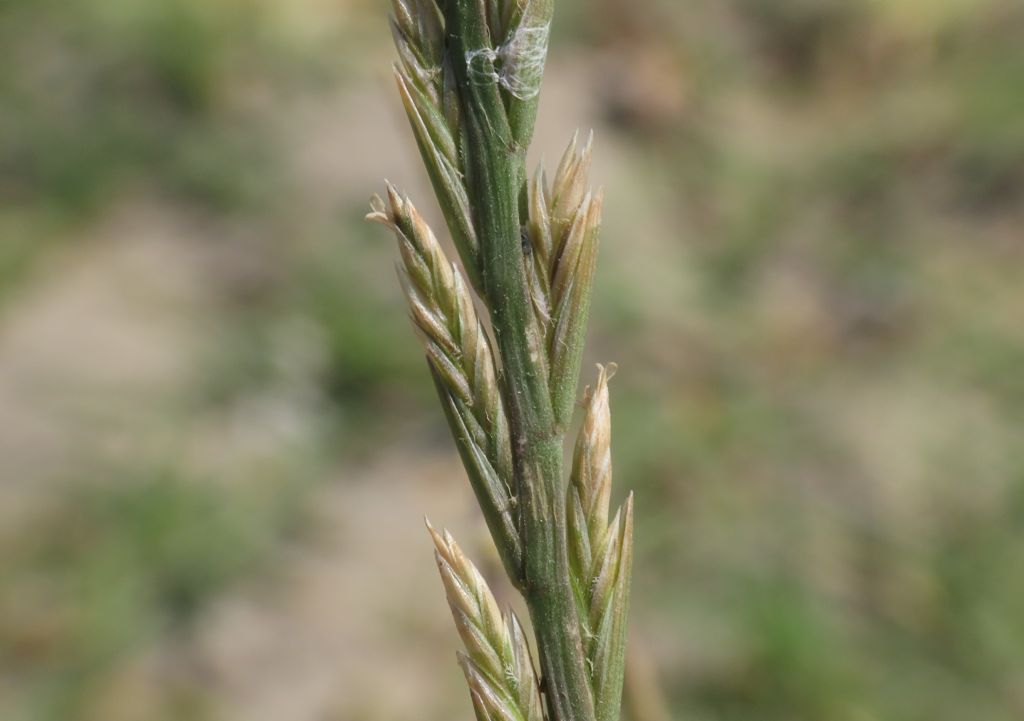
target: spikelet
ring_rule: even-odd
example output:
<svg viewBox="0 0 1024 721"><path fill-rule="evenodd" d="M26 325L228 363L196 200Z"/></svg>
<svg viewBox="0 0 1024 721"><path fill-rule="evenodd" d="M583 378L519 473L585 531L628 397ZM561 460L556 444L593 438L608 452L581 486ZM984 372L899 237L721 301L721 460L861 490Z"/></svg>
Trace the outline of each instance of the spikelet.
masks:
<svg viewBox="0 0 1024 721"><path fill-rule="evenodd" d="M591 192L588 187L593 135L580 151L578 132L573 138L558 167L553 183L549 187L542 166L538 169L528 188L529 212L527 231L531 252L527 260L527 271L535 313L545 331L552 402L558 422L563 426L568 423L573 409L589 313L591 294L598 252L598 241L603 205L603 191Z"/></svg>
<svg viewBox="0 0 1024 721"><path fill-rule="evenodd" d="M481 574L466 557L447 531L437 532L428 522L427 526L435 545L435 557L455 623L466 650L457 657L465 674L478 721L544 721L537 681L527 641L519 620L512 612L503 617L494 598Z"/></svg>
<svg viewBox="0 0 1024 721"><path fill-rule="evenodd" d="M477 315L472 298L459 270L449 262L431 230L408 199L403 199L394 187L388 184L388 204L378 197L374 198L368 219L384 224L395 232L400 252L399 274L414 324L419 332L444 409L461 455L497 546L514 579L519 575L522 553L509 497L513 474L509 427L498 384L491 345Z"/></svg>
<svg viewBox="0 0 1024 721"><path fill-rule="evenodd" d="M435 0L392 0L393 15L391 21L392 33L399 58L394 68L397 87L424 163L453 240L473 285L478 290L482 289L479 254L479 245L474 226L458 148L460 135L459 102L455 91L453 70L444 53L444 19Z"/></svg>
<svg viewBox="0 0 1024 721"><path fill-rule="evenodd" d="M610 415L608 397L608 381L615 371L614 366L600 367L597 384L586 400L586 411L575 449L567 503L570 568L576 594L595 703L597 721L614 721L618 718L623 680L626 622L631 575L633 518L631 495L609 524L608 518L612 473L610 450Z"/></svg>

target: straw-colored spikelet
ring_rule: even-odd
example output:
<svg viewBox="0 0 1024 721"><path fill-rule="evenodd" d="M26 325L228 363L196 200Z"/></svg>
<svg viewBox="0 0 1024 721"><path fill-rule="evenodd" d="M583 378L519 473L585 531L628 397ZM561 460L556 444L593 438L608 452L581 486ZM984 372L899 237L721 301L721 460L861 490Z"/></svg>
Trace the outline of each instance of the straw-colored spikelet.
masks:
<svg viewBox="0 0 1024 721"><path fill-rule="evenodd" d="M435 557L455 623L467 651L457 657L466 677L478 721L543 721L543 714L535 672L525 635L517 617L511 611L503 618L497 603L480 573L464 554L447 531L437 532L428 522L427 526L435 545Z"/></svg>
<svg viewBox="0 0 1024 721"><path fill-rule="evenodd" d="M479 246L474 226L458 148L460 133L459 104L455 91L453 70L444 53L444 20L434 0L392 0L393 14L391 28L399 59L393 68L400 95L426 168L454 242L474 287L481 290Z"/></svg>
<svg viewBox="0 0 1024 721"><path fill-rule="evenodd" d="M626 622L631 574L633 517L631 495L609 524L608 518L612 473L610 449L610 421L608 382L616 367L600 367L596 386L588 395L585 406L586 410L575 448L568 503L568 535L570 547L570 565L577 596L598 721L606 721L618 718L623 678Z"/></svg>
<svg viewBox="0 0 1024 721"><path fill-rule="evenodd" d="M513 473L509 429L498 384L491 345L478 317L470 294L458 268L449 262L431 230L409 200L404 200L389 183L387 203L375 196L369 218L390 227L396 235L401 255L399 274L415 326L419 332L440 397L464 462L500 552L514 578L518 576L521 563L521 551L510 495Z"/></svg>
<svg viewBox="0 0 1024 721"><path fill-rule="evenodd" d="M552 402L559 424L567 424L573 409L588 318L592 285L596 266L603 200L602 190L593 192L588 188L593 136L580 151L578 132L566 150L555 175L554 182L549 187L542 165L529 185L529 221L527 227L532 259L526 261L534 308L546 335Z"/></svg>

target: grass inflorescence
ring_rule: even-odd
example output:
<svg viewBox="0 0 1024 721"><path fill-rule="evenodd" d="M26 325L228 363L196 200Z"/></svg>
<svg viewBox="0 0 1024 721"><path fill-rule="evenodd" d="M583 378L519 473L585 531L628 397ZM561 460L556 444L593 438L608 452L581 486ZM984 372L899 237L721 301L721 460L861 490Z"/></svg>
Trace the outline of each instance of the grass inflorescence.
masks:
<svg viewBox="0 0 1024 721"><path fill-rule="evenodd" d="M608 381L614 368L600 367L596 386L588 394L568 483L561 464L566 432L574 411L598 249L604 194L588 185L593 143L574 136L550 183L542 167L528 175L524 156L532 138L553 7L551 0L393 0L392 30L399 57L394 70L400 96L462 266L452 262L410 200L388 184L386 200L375 196L368 218L390 227L399 242L399 278L450 428L510 581L522 592L530 613L540 665L538 676L522 626L512 613L503 617L485 581L448 534L431 529L440 572L466 653L459 656L478 721L617 721L621 699L632 554L632 496L609 522L611 471ZM477 298L487 317L477 315Z"/></svg>

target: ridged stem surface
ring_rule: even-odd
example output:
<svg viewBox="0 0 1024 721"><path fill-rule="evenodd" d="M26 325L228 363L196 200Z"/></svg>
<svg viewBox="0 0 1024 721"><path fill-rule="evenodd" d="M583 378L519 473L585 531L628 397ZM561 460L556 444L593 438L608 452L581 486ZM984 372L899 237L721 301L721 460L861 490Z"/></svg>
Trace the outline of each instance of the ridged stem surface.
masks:
<svg viewBox="0 0 1024 721"><path fill-rule="evenodd" d="M533 311L523 257L519 213L519 197L525 169L496 83L480 83L471 78L465 59L469 52L492 46L482 5L474 0L448 0L447 32L459 84L467 142L465 148L468 180L481 250L483 282L504 370L505 395L513 433L513 451L520 515L520 533L524 550L524 592L536 634L551 721L594 721L595 717L568 562L564 484L562 478L562 430L557 426L549 389L544 334Z"/></svg>

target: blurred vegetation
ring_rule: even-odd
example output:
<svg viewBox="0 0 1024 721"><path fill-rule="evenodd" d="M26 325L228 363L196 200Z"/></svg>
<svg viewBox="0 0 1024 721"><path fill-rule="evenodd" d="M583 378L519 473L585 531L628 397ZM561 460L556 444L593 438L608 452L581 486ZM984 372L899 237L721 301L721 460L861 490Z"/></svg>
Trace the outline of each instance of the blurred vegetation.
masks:
<svg viewBox="0 0 1024 721"><path fill-rule="evenodd" d="M623 368L613 386L617 483L639 497L636 632L654 656L676 719L784 721L1012 721L1024 716L1024 97L1024 7L1013 0L561 0L550 82L586 89L609 171L606 233L593 322L593 360L616 360ZM109 228L125 207L158 208L152 223L174 223L198 289L181 317L200 336L180 375L154 395L118 382L37 420L56 436L0 472L1 506L18 509L0 537L0 716L18 721L221 718L199 685L178 678L139 716L118 716L104 706L113 678L149 648L188 648L211 604L234 588L274 576L283 546L300 543L315 489L397 447L447 453L429 385L391 275L391 247L360 220L370 186L343 169L367 161L345 155L337 183L295 171L306 108L363 108L366 89L386 85L387 39L379 4L219 0L7 0L0 16L0 352L39 288L62 287L62 261L107 252ZM15 361L0 364L0 401L46 387L61 395L61 377L27 383ZM375 146L413 152L386 128L364 142L372 168ZM3 423L27 424L16 405Z"/></svg>
<svg viewBox="0 0 1024 721"><path fill-rule="evenodd" d="M79 718L120 662L140 644L159 636L179 639L189 634L196 615L206 600L267 556L272 540L286 528L296 509L281 495L258 502L248 494L229 494L155 465L137 472L128 471L97 484L80 478L68 483L63 501L45 515L25 544L6 560L3 579L9 605L0 632L0 662L8 669L25 700L24 718L55 719Z"/></svg>

